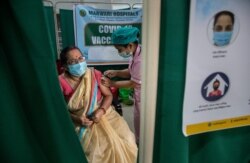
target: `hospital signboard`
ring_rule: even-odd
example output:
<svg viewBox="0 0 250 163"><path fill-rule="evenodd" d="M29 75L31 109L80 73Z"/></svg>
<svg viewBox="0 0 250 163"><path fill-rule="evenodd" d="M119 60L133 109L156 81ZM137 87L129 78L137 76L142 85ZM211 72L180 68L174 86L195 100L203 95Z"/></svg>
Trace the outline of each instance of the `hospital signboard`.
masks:
<svg viewBox="0 0 250 163"><path fill-rule="evenodd" d="M117 51L112 44L111 40L111 36L114 31L119 28L125 26L132 27L136 27L141 31L142 15L142 10L140 9L115 10L101 9L97 9L89 6L79 5L74 5L74 24L75 38L76 46L78 46L84 54L86 59L88 63L101 63L99 62L111 64L122 63L127 63L129 58L123 58L119 56Z"/></svg>

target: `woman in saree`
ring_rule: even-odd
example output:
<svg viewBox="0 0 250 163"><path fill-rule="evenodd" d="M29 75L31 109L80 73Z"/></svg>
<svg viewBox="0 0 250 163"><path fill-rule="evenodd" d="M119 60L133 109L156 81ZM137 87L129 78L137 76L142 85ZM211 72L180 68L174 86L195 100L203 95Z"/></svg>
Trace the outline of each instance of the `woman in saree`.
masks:
<svg viewBox="0 0 250 163"><path fill-rule="evenodd" d="M114 109L111 104L112 102L112 94L109 88L102 85L100 83L102 75L101 72L92 68L88 68L85 59L78 47L70 46L63 49L60 56L61 63L65 71L59 76L59 80L64 97L68 104L68 109L84 152L87 158L88 162L93 163L132 163L136 162L137 156L137 148L134 135L129 128L126 122Z"/></svg>

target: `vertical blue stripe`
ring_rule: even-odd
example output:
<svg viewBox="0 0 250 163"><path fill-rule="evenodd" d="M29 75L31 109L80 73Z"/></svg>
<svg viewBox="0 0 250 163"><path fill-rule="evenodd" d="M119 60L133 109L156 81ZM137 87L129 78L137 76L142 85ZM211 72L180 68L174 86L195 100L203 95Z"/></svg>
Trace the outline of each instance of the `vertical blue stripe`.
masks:
<svg viewBox="0 0 250 163"><path fill-rule="evenodd" d="M97 88L97 83L95 80L95 84L93 97L91 101L90 108L87 114L87 115L91 115L93 113L94 109L95 102L97 97L97 90L98 86ZM80 141L86 128L85 127L81 127L80 129L79 136Z"/></svg>

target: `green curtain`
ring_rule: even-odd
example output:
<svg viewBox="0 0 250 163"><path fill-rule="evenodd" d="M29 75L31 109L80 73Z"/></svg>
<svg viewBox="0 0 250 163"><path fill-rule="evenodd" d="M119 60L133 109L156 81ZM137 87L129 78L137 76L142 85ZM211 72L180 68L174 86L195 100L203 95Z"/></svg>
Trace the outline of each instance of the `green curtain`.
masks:
<svg viewBox="0 0 250 163"><path fill-rule="evenodd" d="M56 36L55 29L54 15L53 12L53 8L48 6L44 6L45 17L46 23L48 29L49 35L49 40L50 46L52 49L52 53L55 59L59 58L57 56Z"/></svg>
<svg viewBox="0 0 250 163"><path fill-rule="evenodd" d="M0 34L0 93L1 91L0 100L0 145L1 155L0 162L7 163L41 163L54 162L63 163L82 163L87 162L78 139L76 135L70 118L59 86L56 69L55 60L50 42L49 32L47 27L43 8L41 0L28 0L24 1L16 0L0 1L0 15L1 19Z"/></svg>
<svg viewBox="0 0 250 163"><path fill-rule="evenodd" d="M185 72L188 36L189 10L190 1L182 0L161 0L161 29L159 67L158 89L155 132L154 155L153 162L156 163L250 163L250 127L245 127L230 129L191 136L187 138L182 135L182 104L184 92Z"/></svg>
<svg viewBox="0 0 250 163"><path fill-rule="evenodd" d="M71 45L75 45L74 32L74 27L73 16L73 12L72 10L68 10L60 9L60 20L61 28L62 44L63 48L68 46Z"/></svg>

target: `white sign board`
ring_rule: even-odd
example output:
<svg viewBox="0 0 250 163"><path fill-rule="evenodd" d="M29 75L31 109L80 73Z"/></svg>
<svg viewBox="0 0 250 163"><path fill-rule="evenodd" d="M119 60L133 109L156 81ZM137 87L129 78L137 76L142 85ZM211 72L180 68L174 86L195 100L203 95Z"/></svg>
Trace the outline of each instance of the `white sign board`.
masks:
<svg viewBox="0 0 250 163"><path fill-rule="evenodd" d="M250 0L192 0L190 14L189 37L186 74L185 92L184 96L183 111L183 132L185 136L212 131L250 125L250 43Z"/></svg>

